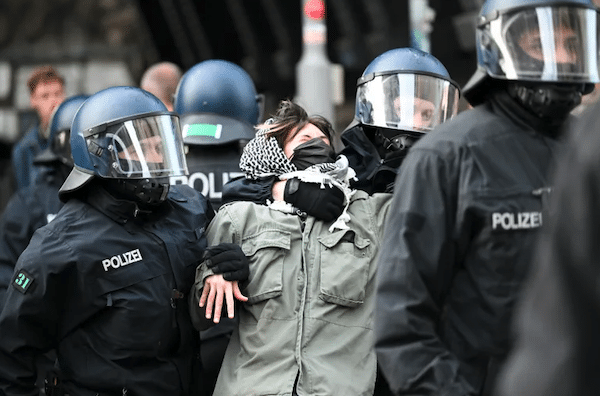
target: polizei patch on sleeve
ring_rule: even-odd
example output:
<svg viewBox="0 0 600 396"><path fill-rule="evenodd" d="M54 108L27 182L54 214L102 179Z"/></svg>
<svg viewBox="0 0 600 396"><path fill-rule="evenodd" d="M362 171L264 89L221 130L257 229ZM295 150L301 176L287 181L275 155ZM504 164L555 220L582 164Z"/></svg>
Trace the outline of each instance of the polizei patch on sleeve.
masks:
<svg viewBox="0 0 600 396"><path fill-rule="evenodd" d="M34 282L34 278L24 270L19 270L15 275L12 282L13 287L22 293L25 294Z"/></svg>

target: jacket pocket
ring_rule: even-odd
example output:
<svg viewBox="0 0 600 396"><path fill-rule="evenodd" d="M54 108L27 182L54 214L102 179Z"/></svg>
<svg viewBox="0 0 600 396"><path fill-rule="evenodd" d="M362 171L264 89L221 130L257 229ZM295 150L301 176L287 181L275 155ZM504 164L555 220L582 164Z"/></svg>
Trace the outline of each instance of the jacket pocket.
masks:
<svg viewBox="0 0 600 396"><path fill-rule="evenodd" d="M147 265L144 261L130 263L126 266L113 271L109 271L101 276L94 279L90 279L88 283L91 288L95 289L95 294L99 295L127 288L136 284L142 283L156 277L163 276L169 272L168 267L159 265ZM118 261L113 258L114 261Z"/></svg>
<svg viewBox="0 0 600 396"><path fill-rule="evenodd" d="M327 302L348 307L356 307L361 305L365 299L367 285L369 278L369 269L372 258L372 250L370 240L363 238L350 230L341 230L325 237L319 237L319 241L322 245L320 272L320 291L319 298Z"/></svg>
<svg viewBox="0 0 600 396"><path fill-rule="evenodd" d="M242 291L248 298L247 304L253 304L282 295L283 275L283 267L285 259L289 252L291 241L291 236L289 232L277 230L265 230L242 240L241 246L244 253L250 260L250 273L249 278Z"/></svg>

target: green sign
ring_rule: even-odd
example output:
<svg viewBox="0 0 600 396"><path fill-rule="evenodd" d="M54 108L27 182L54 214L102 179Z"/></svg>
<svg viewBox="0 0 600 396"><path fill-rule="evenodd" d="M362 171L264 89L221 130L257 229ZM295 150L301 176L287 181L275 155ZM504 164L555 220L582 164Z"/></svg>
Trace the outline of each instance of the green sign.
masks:
<svg viewBox="0 0 600 396"><path fill-rule="evenodd" d="M30 287L34 281L33 277L23 270L19 270L16 274L13 280L12 285L19 291L24 294Z"/></svg>
<svg viewBox="0 0 600 396"><path fill-rule="evenodd" d="M212 124L188 124L184 126L182 133L184 138L186 137L199 136L205 136L212 137L219 140L221 136L222 126L221 124L214 125Z"/></svg>

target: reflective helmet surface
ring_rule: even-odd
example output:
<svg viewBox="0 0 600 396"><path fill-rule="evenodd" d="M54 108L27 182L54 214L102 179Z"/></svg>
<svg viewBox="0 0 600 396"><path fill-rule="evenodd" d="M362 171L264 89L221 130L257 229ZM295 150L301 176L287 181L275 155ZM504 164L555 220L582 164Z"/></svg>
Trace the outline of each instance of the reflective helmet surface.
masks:
<svg viewBox="0 0 600 396"><path fill-rule="evenodd" d="M89 96L87 95L76 95L67 98L55 109L51 117L49 125L49 148L36 159L36 162L44 162L59 161L68 166L72 166L73 162L70 143L70 136L71 124L78 109Z"/></svg>
<svg viewBox="0 0 600 396"><path fill-rule="evenodd" d="M104 179L145 180L186 174L187 170L178 118L176 114L168 112L164 104L152 94L135 87L110 87L91 96L78 108L73 120L70 140L74 166L73 170L59 192L64 193L75 190L86 184L91 178L96 176Z"/></svg>
<svg viewBox="0 0 600 396"><path fill-rule="evenodd" d="M380 55L369 64L357 84L355 118L362 124L383 128L414 132L421 134L431 130L439 124L453 117L458 112L459 90L458 86L450 77L446 69L438 59L428 53L412 48L400 48L390 50Z"/></svg>
<svg viewBox="0 0 600 396"><path fill-rule="evenodd" d="M584 94L591 92L592 84L600 82L598 71L599 60L598 47L599 32L598 27L598 10L590 0L488 0L483 5L480 13L476 34L477 58L477 70L462 91L472 106L482 102L487 91L485 84L489 79L548 84L585 84Z"/></svg>
<svg viewBox="0 0 600 396"><path fill-rule="evenodd" d="M225 144L233 141L248 140L254 137L255 133L253 127L258 123L261 112L261 95L258 95L253 81L248 73L241 67L231 62L223 60L208 60L196 64L185 73L179 83L174 100L174 109L180 116L185 144L210 145Z"/></svg>

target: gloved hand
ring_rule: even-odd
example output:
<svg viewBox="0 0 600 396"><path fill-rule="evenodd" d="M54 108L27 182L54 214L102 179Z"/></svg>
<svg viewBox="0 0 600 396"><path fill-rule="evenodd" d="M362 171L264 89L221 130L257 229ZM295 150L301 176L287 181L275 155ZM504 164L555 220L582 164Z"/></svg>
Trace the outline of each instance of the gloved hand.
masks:
<svg viewBox="0 0 600 396"><path fill-rule="evenodd" d="M293 178L286 181L284 193L284 200L297 208L318 219L326 221L331 221L340 216L344 208L344 194L339 188L326 185L322 189L320 183L312 183L302 182L297 178Z"/></svg>
<svg viewBox="0 0 600 396"><path fill-rule="evenodd" d="M240 246L232 243L222 243L218 245L206 248L203 255L203 259L208 267L216 274L221 274L226 281L242 281L248 278L249 274L249 260L244 254Z"/></svg>

